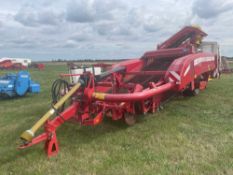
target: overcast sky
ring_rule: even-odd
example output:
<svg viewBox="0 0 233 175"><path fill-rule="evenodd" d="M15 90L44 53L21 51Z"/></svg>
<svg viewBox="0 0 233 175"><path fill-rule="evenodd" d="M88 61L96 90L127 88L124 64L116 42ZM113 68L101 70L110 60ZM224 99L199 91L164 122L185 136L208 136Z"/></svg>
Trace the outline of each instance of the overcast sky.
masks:
<svg viewBox="0 0 233 175"><path fill-rule="evenodd" d="M1 0L0 15L0 57L27 57L36 60L59 59L84 59L88 58L103 59L111 59L140 57L145 51L154 49L157 44L160 43L186 25L197 24L209 35L205 40L217 41L221 44L222 55L233 56L233 0L147 0L58 0L51 2L47 0L9 0L5 1Z"/></svg>

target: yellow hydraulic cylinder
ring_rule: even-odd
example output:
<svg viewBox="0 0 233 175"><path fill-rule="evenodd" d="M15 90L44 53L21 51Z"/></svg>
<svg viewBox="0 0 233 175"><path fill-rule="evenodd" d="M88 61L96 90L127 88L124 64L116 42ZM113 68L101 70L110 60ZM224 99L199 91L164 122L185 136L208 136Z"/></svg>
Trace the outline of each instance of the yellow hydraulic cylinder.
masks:
<svg viewBox="0 0 233 175"><path fill-rule="evenodd" d="M53 108L52 108L37 122L33 125L31 129L25 131L21 134L20 138L26 141L30 142L33 138L37 130L55 113L55 110L59 109L74 93L78 90L81 85L82 84L78 83L66 94L55 104Z"/></svg>

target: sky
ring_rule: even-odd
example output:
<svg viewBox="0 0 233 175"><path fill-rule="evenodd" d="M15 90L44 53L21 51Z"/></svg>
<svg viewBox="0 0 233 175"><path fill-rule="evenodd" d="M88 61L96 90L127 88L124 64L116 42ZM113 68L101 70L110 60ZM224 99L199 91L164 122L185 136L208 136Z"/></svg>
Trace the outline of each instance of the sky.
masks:
<svg viewBox="0 0 233 175"><path fill-rule="evenodd" d="M30 58L34 60L73 59L113 59L136 58L140 57L146 51L155 49L157 45L185 26L190 25L199 25L208 35L205 41L216 41L220 44L222 55L233 56L233 0L142 0L58 0L54 1L42 0L7 0L9 1L0 0L1 5L0 10L0 57L15 57Z"/></svg>

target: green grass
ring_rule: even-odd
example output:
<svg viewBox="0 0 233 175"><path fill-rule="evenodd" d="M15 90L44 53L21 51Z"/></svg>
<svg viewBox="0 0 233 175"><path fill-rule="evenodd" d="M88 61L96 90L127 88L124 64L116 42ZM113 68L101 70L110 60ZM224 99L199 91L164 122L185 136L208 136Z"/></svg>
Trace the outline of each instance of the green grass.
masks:
<svg viewBox="0 0 233 175"><path fill-rule="evenodd" d="M122 174L197 174L233 174L233 75L223 75L220 80L216 80L210 81L206 91L201 92L199 96L189 98L179 97L171 101L165 105L163 110L155 114L150 114L144 117L141 117L138 123L132 127L127 127L121 122L113 122L109 120L105 120L102 124L96 127L83 127L70 123L66 123L57 130L57 135L59 142L60 150L58 156L47 159L46 155L43 150L43 143L24 150L17 150L16 148L20 142L19 136L25 129L29 129L50 107L50 88L53 81L57 78L59 73L66 71L66 67L61 65L57 66L49 65L45 71L30 70L33 79L39 81L42 87L42 92L38 95L27 95L26 97L0 101L0 174L15 174L19 175L32 174Z"/></svg>

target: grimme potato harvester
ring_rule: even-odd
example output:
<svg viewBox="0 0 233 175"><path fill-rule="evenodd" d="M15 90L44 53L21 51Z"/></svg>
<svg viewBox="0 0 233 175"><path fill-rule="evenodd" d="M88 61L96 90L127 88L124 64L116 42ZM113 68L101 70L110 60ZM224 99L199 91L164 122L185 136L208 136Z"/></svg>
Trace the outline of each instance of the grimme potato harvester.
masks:
<svg viewBox="0 0 233 175"><path fill-rule="evenodd" d="M53 104L51 109L31 128L22 133L21 138L24 142L20 147L22 149L37 144L41 142L45 142L45 147L48 157L57 154L59 150L56 133L56 129L65 122L70 119L75 120L82 125L89 125L93 126L101 123L104 117L109 117L113 120L124 120L126 124L132 125L136 122L137 114L145 114L149 112L156 112L162 103L166 101L175 94L197 95L199 91L206 88L209 77L215 78L219 76L219 66L220 58L218 45L215 42L207 44L201 40L208 35L198 27L188 26L185 27L163 43L157 46L156 50L145 52L143 56L135 59L131 59L114 64L108 71L104 72L99 75L95 75L94 72L85 71L81 74L63 74L63 76L79 76L78 82L74 84L69 83L62 79L57 79L53 85ZM35 137L36 131L44 124L44 132ZM69 98L69 104L67 108L63 106ZM51 118L54 114L55 118Z"/></svg>

